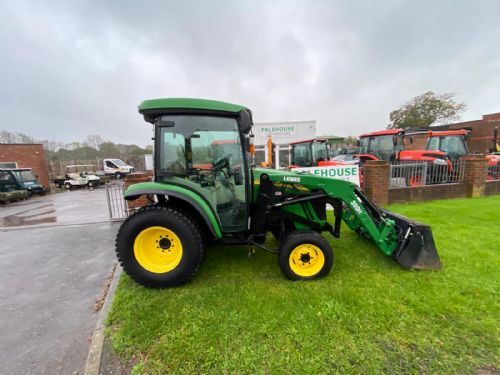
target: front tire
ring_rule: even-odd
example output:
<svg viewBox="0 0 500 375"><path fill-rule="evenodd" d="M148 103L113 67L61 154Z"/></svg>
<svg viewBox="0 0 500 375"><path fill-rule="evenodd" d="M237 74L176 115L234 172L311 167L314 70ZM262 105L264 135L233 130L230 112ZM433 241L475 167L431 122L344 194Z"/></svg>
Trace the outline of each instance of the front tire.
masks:
<svg viewBox="0 0 500 375"><path fill-rule="evenodd" d="M202 261L205 250L205 246L199 227L182 212L166 207L153 205L142 208L123 223L117 235L116 242L116 251L119 262L127 274L138 283L144 286L160 288L177 286L187 283L196 273Z"/></svg>
<svg viewBox="0 0 500 375"><path fill-rule="evenodd" d="M318 233L313 231L305 230L292 232L285 240L279 250L278 258L280 267L285 276L291 280L309 280L323 277L329 274L333 264L333 252L327 240Z"/></svg>
<svg viewBox="0 0 500 375"><path fill-rule="evenodd" d="M71 190L72 189L72 185L69 183L65 183L65 187L67 190Z"/></svg>

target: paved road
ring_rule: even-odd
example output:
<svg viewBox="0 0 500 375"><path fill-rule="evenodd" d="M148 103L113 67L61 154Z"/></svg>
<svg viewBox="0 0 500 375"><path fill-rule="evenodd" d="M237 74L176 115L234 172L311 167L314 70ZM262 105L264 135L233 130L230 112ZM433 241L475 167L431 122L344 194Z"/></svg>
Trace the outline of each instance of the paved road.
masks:
<svg viewBox="0 0 500 375"><path fill-rule="evenodd" d="M84 224L107 219L104 189L89 191L75 191L39 198L0 208L0 370L1 374L82 374L89 346L89 338L99 316L92 309L96 297L101 291L104 280L110 271L114 260L114 237L119 224L114 223ZM25 226L21 229L12 226L12 219ZM30 220L37 225L26 227ZM43 220L36 224L38 218Z"/></svg>

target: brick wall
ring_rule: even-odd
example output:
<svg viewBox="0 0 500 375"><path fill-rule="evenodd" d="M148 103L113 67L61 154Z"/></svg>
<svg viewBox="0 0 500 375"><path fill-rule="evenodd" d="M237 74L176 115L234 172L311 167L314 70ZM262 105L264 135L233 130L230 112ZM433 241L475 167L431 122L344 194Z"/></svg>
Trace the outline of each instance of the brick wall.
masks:
<svg viewBox="0 0 500 375"><path fill-rule="evenodd" d="M428 138L426 134L417 134L411 136L411 142L409 136L405 137L405 149L408 150L422 150L426 149L427 143Z"/></svg>
<svg viewBox="0 0 500 375"><path fill-rule="evenodd" d="M499 195L500 193L500 180L496 180L498 181L488 181L486 182L485 193L486 196L493 195Z"/></svg>
<svg viewBox="0 0 500 375"><path fill-rule="evenodd" d="M376 161L370 160L365 163L363 173L363 189L367 196L378 205L385 205L389 203L388 193L389 189L389 180L390 166L388 162L379 160Z"/></svg>
<svg viewBox="0 0 500 375"><path fill-rule="evenodd" d="M0 144L0 162L17 162L19 168L32 168L35 175L38 175L38 181L46 187L50 187L48 173L45 164L45 155L43 145L39 144Z"/></svg>
<svg viewBox="0 0 500 375"><path fill-rule="evenodd" d="M395 203L405 203L423 201L444 199L461 198L467 197L468 187L466 183L452 183L446 184L421 186L398 188L393 188L389 190L388 199L390 204Z"/></svg>
<svg viewBox="0 0 500 375"><path fill-rule="evenodd" d="M464 181L468 186L468 195L471 197L477 197L485 195L485 191L488 166L486 156L483 154L478 154L476 155L469 155L464 157L465 163L465 172Z"/></svg>
<svg viewBox="0 0 500 375"><path fill-rule="evenodd" d="M464 181L457 183L449 183L396 188L389 189L390 181L390 166L388 162L382 161L367 161L364 166L363 178L364 182L363 189L368 197L376 203L380 205L385 205L391 203L413 202L418 201L455 198L468 197L472 198L487 195L500 194L500 181L487 181L487 176L488 164L485 154L476 154L464 157L465 164Z"/></svg>

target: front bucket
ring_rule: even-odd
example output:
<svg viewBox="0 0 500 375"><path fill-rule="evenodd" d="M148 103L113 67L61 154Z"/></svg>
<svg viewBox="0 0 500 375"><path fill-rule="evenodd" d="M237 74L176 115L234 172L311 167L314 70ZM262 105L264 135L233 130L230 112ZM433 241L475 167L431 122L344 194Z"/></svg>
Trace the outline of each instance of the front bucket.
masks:
<svg viewBox="0 0 500 375"><path fill-rule="evenodd" d="M394 252L392 256L399 264L406 268L429 270L440 269L442 266L435 244L430 225L423 224L413 221L401 215L388 211L382 210L384 217L394 220L396 224L401 230L399 247Z"/></svg>

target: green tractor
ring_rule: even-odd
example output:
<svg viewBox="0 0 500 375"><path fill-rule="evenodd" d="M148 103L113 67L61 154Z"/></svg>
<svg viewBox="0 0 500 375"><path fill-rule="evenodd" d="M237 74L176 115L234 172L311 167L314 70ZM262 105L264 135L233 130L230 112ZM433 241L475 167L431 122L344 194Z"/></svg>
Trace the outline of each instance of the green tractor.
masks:
<svg viewBox="0 0 500 375"><path fill-rule="evenodd" d="M439 269L441 265L430 227L410 220L397 214L381 209L369 200L358 187L349 182L289 171L256 168L252 166L251 144L252 112L243 106L217 101L197 99L173 98L148 100L140 104L139 111L147 122L154 124L155 138L155 181L133 184L126 190L125 199L133 200L146 195L151 203L136 211L124 221L116 237L116 253L123 268L137 283L150 287L170 287L184 284L194 277L202 262L208 244L247 244L277 253L279 266L286 277L292 280L308 280L326 276L333 266L333 253L329 243L320 233L328 232L338 239L342 220L351 229L373 241L383 254L390 256L405 268L426 269ZM275 236L279 244L276 250L263 246L268 232ZM220 153L215 144L229 144L228 153ZM329 223L326 207L329 203L334 209L333 219Z"/></svg>

